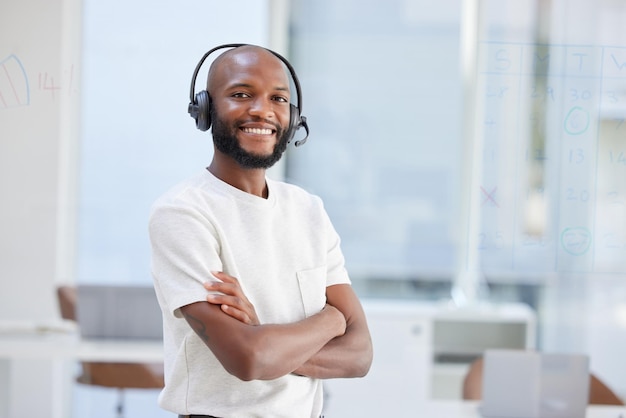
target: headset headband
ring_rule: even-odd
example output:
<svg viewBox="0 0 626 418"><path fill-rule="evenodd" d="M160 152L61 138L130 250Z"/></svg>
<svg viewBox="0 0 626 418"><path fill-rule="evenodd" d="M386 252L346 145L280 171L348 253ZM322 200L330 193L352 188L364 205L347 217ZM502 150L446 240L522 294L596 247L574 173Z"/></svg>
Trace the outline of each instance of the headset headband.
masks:
<svg viewBox="0 0 626 418"><path fill-rule="evenodd" d="M255 46L255 45L239 43L233 43L216 46L205 53L198 63L193 73L189 96L190 100L188 111L192 117L196 120L196 126L200 129L204 131L208 130L210 123L210 98L206 90L202 91L197 94L195 92L195 85L199 71L207 58L214 52L221 49L231 48L235 48L243 46ZM295 142L295 146L299 146L305 143L309 135L309 129L305 117L301 115L302 109L302 100L300 83L293 67L286 58L276 52L266 48L260 47L271 53L282 61L287 68L290 74L296 90L296 105L291 105L291 111L290 124L288 128L289 142L293 138L295 131L301 127L305 127L306 137Z"/></svg>

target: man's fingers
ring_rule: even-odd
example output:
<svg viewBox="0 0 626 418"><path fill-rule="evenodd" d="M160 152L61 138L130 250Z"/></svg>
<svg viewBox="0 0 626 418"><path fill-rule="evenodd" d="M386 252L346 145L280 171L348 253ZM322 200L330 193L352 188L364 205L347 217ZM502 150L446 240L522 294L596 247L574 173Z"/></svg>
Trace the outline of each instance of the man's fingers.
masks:
<svg viewBox="0 0 626 418"><path fill-rule="evenodd" d="M246 313L235 308L229 305L223 304L221 306L222 311L232 317L244 323L249 325L253 325L253 323L250 318Z"/></svg>
<svg viewBox="0 0 626 418"><path fill-rule="evenodd" d="M238 279L234 277L227 274L223 272L217 271L212 271L211 274L220 280L227 283L237 283L238 285Z"/></svg>
<svg viewBox="0 0 626 418"><path fill-rule="evenodd" d="M206 297L208 302L213 304L228 305L239 308L243 306L242 299L236 296L225 295L221 294L210 294Z"/></svg>
<svg viewBox="0 0 626 418"><path fill-rule="evenodd" d="M216 294L207 295L207 302L216 305L220 305L221 310L228 315L242 322L251 325L255 325L251 318L246 312L243 308L246 308L242 306L242 302L239 298L227 296Z"/></svg>
<svg viewBox="0 0 626 418"><path fill-rule="evenodd" d="M254 307L247 298L238 280L234 277L222 272L214 271L210 273L218 280L211 280L204 283L204 288L210 292L206 298L209 303L220 306L223 312L232 317L239 320L244 323L252 325L258 325L259 321Z"/></svg>
<svg viewBox="0 0 626 418"><path fill-rule="evenodd" d="M244 323L251 325L258 325L259 323L254 307L246 301L237 297L220 294L210 294L206 296L207 303L208 302L215 305L219 305L222 311L228 315Z"/></svg>
<svg viewBox="0 0 626 418"><path fill-rule="evenodd" d="M243 296L243 291L238 285L229 283L217 282L210 281L204 283L205 289L209 291L219 292L224 294L236 296Z"/></svg>

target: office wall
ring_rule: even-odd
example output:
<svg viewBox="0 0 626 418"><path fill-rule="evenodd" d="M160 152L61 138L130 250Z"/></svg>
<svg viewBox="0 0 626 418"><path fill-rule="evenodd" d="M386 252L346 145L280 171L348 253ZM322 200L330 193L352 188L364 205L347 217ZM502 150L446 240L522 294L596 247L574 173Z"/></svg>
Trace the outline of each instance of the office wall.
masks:
<svg viewBox="0 0 626 418"><path fill-rule="evenodd" d="M2 202L0 221L0 319L47 319L56 314L56 305L53 296L53 282L72 276L74 233L72 220L74 207L76 154L80 92L80 0L5 0L0 5L0 192Z"/></svg>

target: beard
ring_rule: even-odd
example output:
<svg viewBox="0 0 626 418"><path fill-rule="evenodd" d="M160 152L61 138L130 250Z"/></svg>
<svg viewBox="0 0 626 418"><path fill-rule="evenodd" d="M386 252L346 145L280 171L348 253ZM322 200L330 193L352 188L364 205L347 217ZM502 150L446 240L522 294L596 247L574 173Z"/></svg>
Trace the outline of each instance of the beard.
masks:
<svg viewBox="0 0 626 418"><path fill-rule="evenodd" d="M287 147L288 142L287 131L277 126L276 129L276 136L278 140L274 147L273 152L268 155L262 155L249 152L242 148L236 135L238 131L238 126L236 122L230 127L224 123L217 115L212 106L211 114L213 142L217 150L235 160L239 166L245 169L267 169L271 167L279 161Z"/></svg>

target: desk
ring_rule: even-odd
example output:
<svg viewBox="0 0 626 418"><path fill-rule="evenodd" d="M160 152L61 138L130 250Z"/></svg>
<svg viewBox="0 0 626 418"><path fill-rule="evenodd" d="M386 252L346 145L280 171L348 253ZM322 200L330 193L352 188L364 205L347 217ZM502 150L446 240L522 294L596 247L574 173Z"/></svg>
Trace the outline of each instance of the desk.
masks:
<svg viewBox="0 0 626 418"><path fill-rule="evenodd" d="M401 406L394 405L385 402L385 396L381 394L380 399L379 407L362 411L356 403L354 413L349 416L362 417L383 417L392 416L395 418L416 418L420 417L429 418L482 418L479 409L479 402L475 401L447 400L431 400L417 403L410 409L405 409ZM593 405L588 407L586 418L626 418L626 408L614 406ZM331 413L324 413L324 418L341 418L346 415L334 415Z"/></svg>
<svg viewBox="0 0 626 418"><path fill-rule="evenodd" d="M479 402L473 401L430 401L424 404L424 409L418 414L412 414L413 417L419 416L430 417L463 418L482 418L479 409ZM586 418L626 418L626 408L614 406L593 405L588 407Z"/></svg>
<svg viewBox="0 0 626 418"><path fill-rule="evenodd" d="M126 362L153 363L162 362L164 355L162 342L158 341L142 340L125 340L121 341L113 340L81 340L76 347L74 358L80 361Z"/></svg>
<svg viewBox="0 0 626 418"><path fill-rule="evenodd" d="M0 418L20 418L24 416L38 416L54 418L64 418L68 416L71 388L73 381L73 370L70 366L77 361L134 362L158 362L163 360L163 344L159 341L125 340L121 341L109 340L82 340L75 331L58 329L32 331L9 329L4 328L0 334ZM35 396L38 400L33 403L33 394L40 395L40 391L43 396Z"/></svg>
<svg viewBox="0 0 626 418"><path fill-rule="evenodd" d="M69 334L13 335L0 334L0 359L67 359L81 361L126 362L158 362L163 360L163 346L161 341L137 340L82 340L78 336Z"/></svg>
<svg viewBox="0 0 626 418"><path fill-rule="evenodd" d="M332 379L325 382L326 394L328 401L328 414L341 417L364 416L354 412L355 404L366 414L381 402L391 406L402 405L406 410L413 411L420 402L437 399L460 399L463 378L469 366L469 361L490 348L507 348L530 349L535 348L535 313L528 306L520 304L485 304L461 308L455 307L446 302L420 302L405 300L363 299L362 303L368 322L374 347L374 359L369 373L364 379ZM379 393L385 393L384 400L378 398Z"/></svg>

